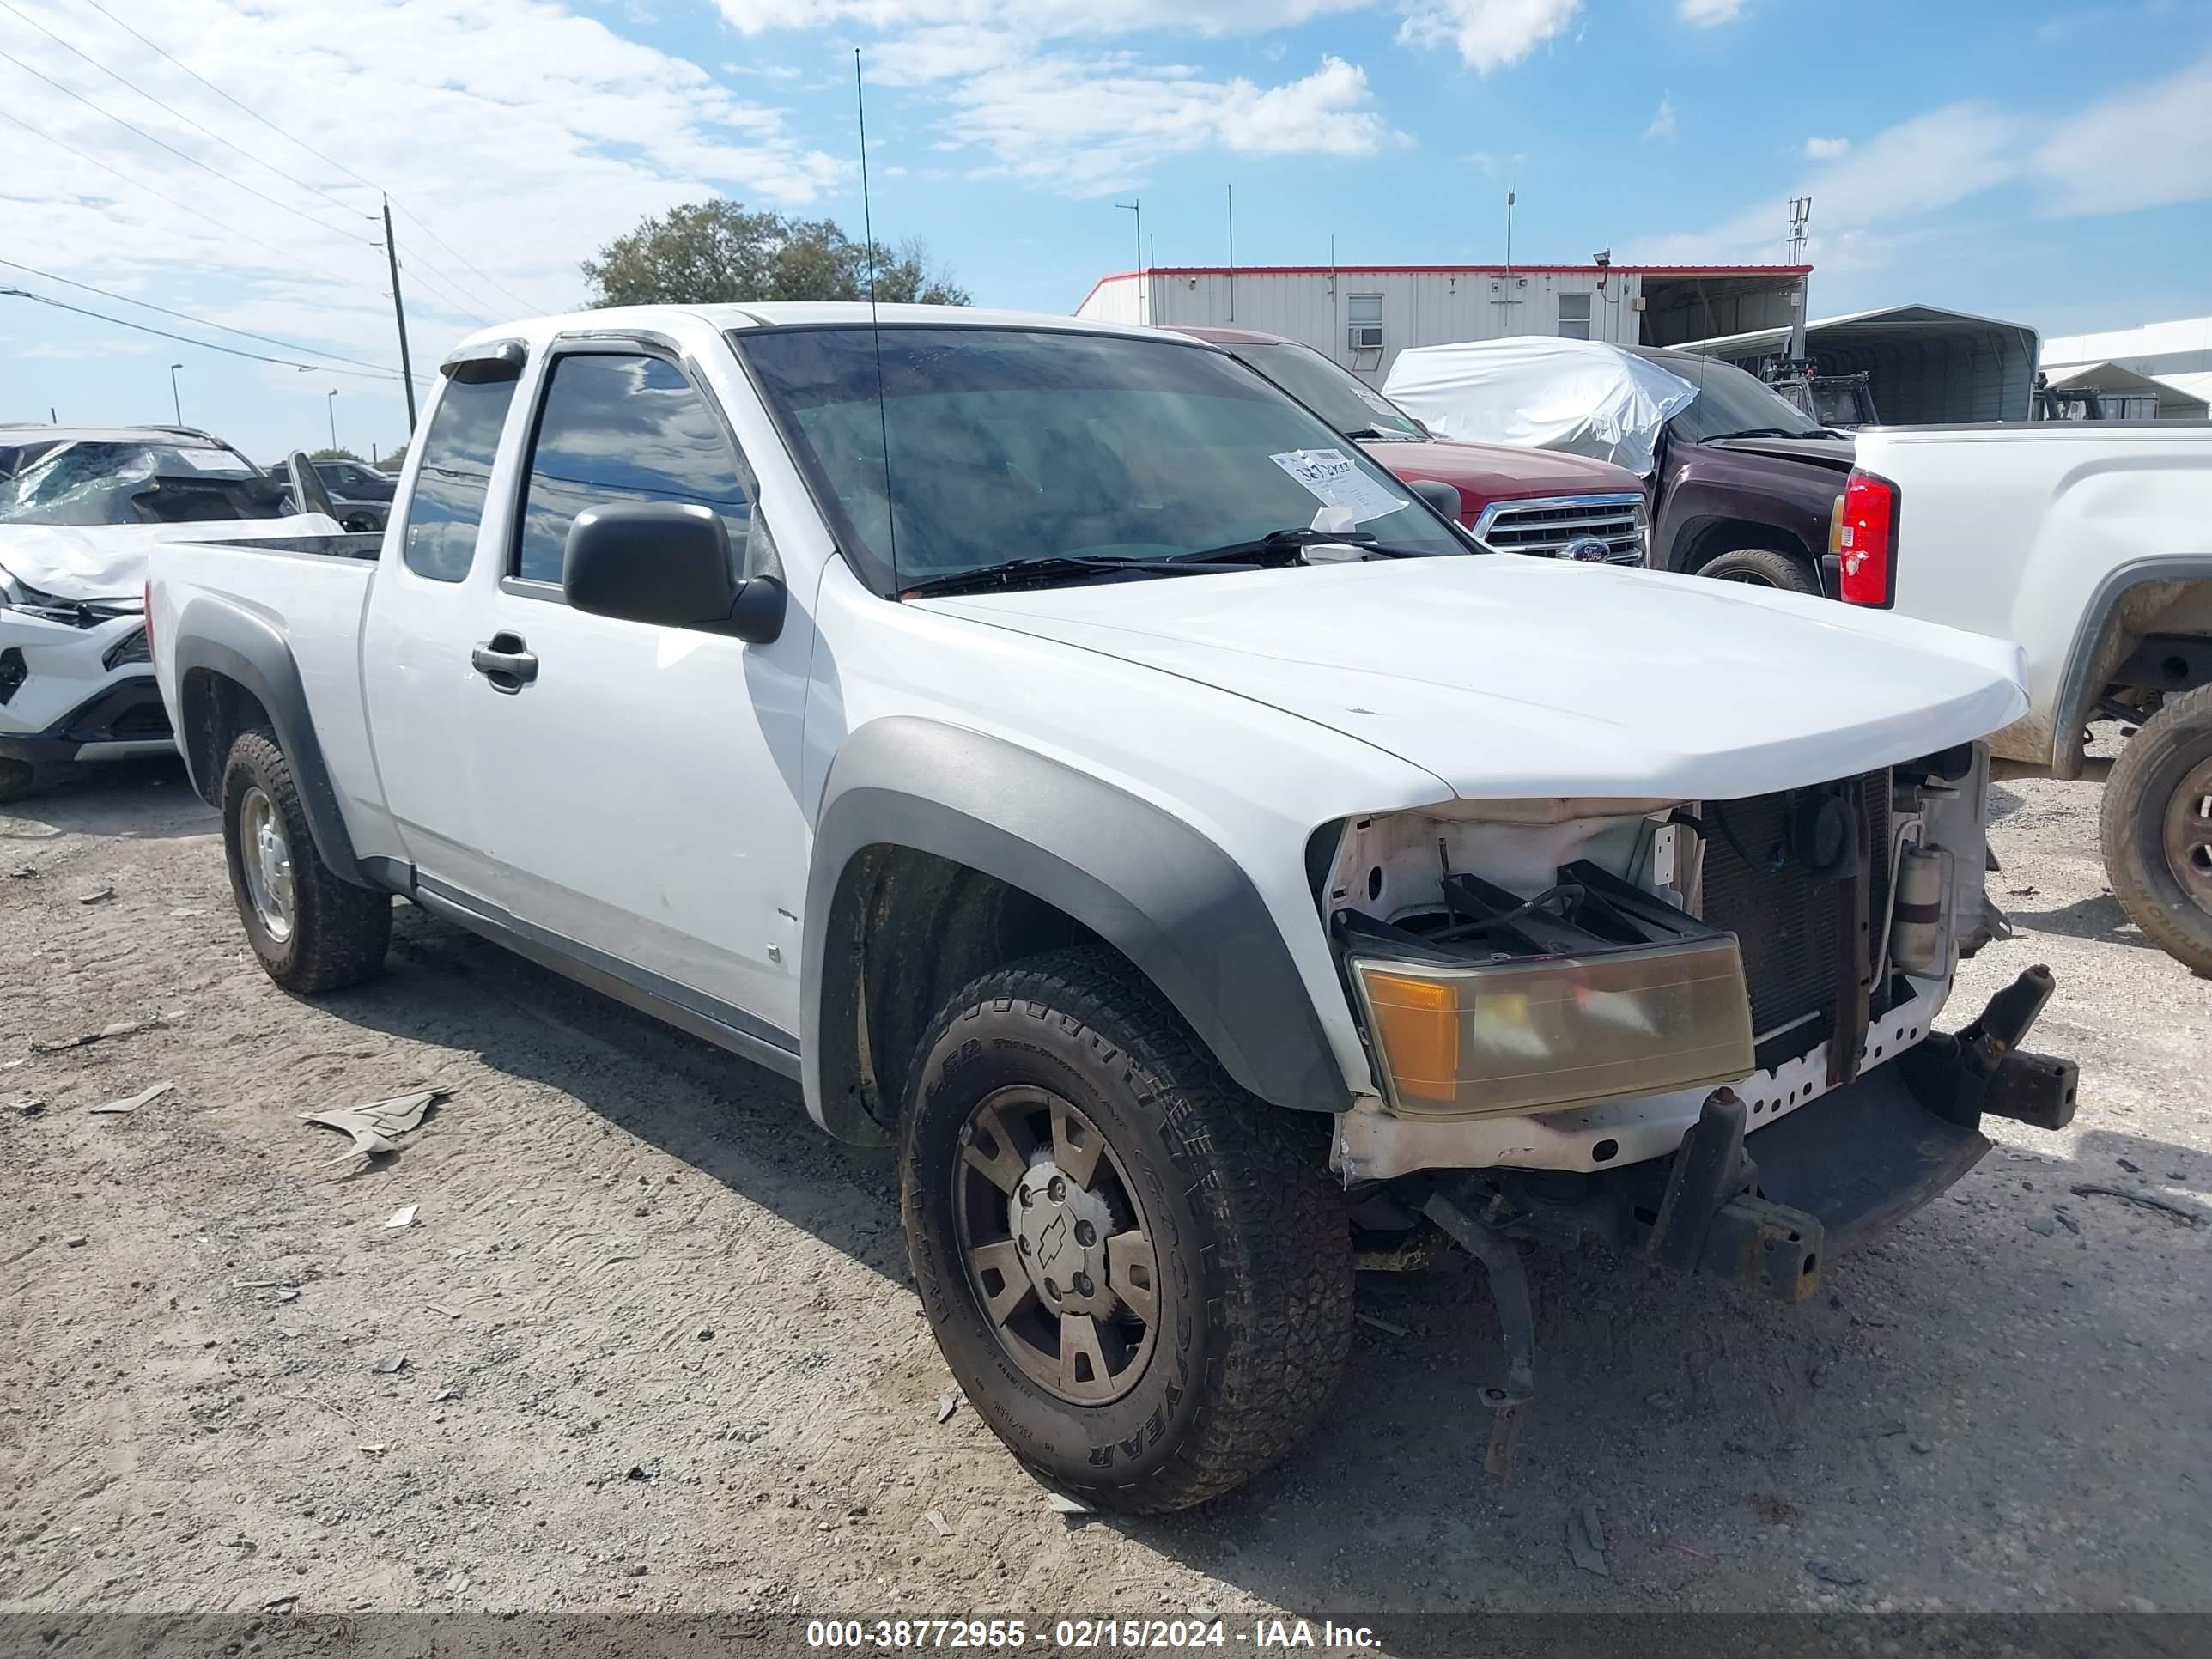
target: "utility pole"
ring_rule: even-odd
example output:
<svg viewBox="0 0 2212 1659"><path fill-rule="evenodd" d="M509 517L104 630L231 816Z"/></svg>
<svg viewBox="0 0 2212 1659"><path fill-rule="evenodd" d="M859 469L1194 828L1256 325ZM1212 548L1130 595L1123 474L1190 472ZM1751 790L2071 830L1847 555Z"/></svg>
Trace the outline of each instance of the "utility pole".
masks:
<svg viewBox="0 0 2212 1659"><path fill-rule="evenodd" d="M335 402L338 393L337 389L331 389L327 395L326 409L329 415L330 442L333 451L338 447L335 422Z"/></svg>
<svg viewBox="0 0 2212 1659"><path fill-rule="evenodd" d="M172 380L173 393L173 404L176 424L181 428L183 424L177 376L183 365L179 363L173 363L168 367Z"/></svg>
<svg viewBox="0 0 2212 1659"><path fill-rule="evenodd" d="M1516 201L1516 191L1509 190L1505 204L1505 265L1509 274L1512 269L1511 247L1512 214Z"/></svg>
<svg viewBox="0 0 2212 1659"><path fill-rule="evenodd" d="M1808 238L1807 230L1813 199L1809 195L1791 198L1789 236L1787 245L1789 264L1802 264ZM1795 295L1789 354L1793 361L1804 361L1808 352L1807 329L1808 319L1808 280L1801 276Z"/></svg>
<svg viewBox="0 0 2212 1659"><path fill-rule="evenodd" d="M416 416L410 357L388 196L383 202L383 222L397 326L409 432L411 436Z"/></svg>
<svg viewBox="0 0 2212 1659"><path fill-rule="evenodd" d="M1228 276L1228 320L1234 322L1235 274L1233 184L1227 186Z"/></svg>

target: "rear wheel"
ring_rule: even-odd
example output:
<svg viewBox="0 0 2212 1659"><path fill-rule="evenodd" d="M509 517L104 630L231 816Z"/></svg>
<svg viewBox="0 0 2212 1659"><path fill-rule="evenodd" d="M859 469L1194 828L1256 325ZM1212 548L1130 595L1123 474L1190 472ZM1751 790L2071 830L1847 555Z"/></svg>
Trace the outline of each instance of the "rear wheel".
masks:
<svg viewBox="0 0 2212 1659"><path fill-rule="evenodd" d="M36 775L29 763L12 757L0 757L0 805L22 799L35 792Z"/></svg>
<svg viewBox="0 0 2212 1659"><path fill-rule="evenodd" d="M1815 573L1802 562L1787 554L1770 550L1742 549L1723 553L1698 568L1698 574L1713 579L1767 587L1818 597L1821 591Z"/></svg>
<svg viewBox="0 0 2212 1659"><path fill-rule="evenodd" d="M2125 744L2107 781L2100 813L2102 849L2108 876L2123 908L2152 942L2201 975L2212 977L2212 685L2170 699Z"/></svg>
<svg viewBox="0 0 2212 1659"><path fill-rule="evenodd" d="M226 857L234 895L250 944L265 971L278 985L299 994L315 994L356 984L381 970L389 941L392 908L390 896L340 879L324 863L316 849L288 762L271 732L258 729L241 734L233 744L222 776L222 799Z"/></svg>
<svg viewBox="0 0 2212 1659"><path fill-rule="evenodd" d="M925 1036L902 1121L902 1207L916 1283L946 1361L986 1424L1043 1480L1106 1508L1146 1512L1181 1509L1227 1492L1274 1462L1303 1437L1326 1411L1346 1358L1351 1324L1352 1261L1344 1207L1326 1175L1319 1137L1235 1086L1172 1008L1120 957L1091 949L1047 954L982 977L959 992Z"/></svg>

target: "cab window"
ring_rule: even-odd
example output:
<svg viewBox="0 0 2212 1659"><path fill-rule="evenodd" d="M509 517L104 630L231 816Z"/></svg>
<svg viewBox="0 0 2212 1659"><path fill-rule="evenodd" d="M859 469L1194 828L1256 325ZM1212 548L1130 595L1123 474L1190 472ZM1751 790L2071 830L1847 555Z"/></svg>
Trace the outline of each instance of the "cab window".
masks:
<svg viewBox="0 0 2212 1659"><path fill-rule="evenodd" d="M557 585L562 580L566 538L575 517L586 507L621 501L662 501L707 506L720 516L727 527L737 568L742 570L751 511L729 440L706 399L672 362L646 354L589 352L564 355L553 362L532 448L526 496L509 574L526 582Z"/></svg>
<svg viewBox="0 0 2212 1659"><path fill-rule="evenodd" d="M403 556L409 570L433 580L455 583L465 577L473 558L494 459L515 386L512 378L479 381L450 380L444 387L428 427L402 541Z"/></svg>

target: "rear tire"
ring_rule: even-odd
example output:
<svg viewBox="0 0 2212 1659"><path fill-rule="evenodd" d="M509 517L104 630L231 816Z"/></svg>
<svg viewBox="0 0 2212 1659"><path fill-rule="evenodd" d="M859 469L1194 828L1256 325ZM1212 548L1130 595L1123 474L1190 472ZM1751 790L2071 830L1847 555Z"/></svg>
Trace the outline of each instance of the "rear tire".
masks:
<svg viewBox="0 0 2212 1659"><path fill-rule="evenodd" d="M27 798L37 791L37 781L34 769L27 763L10 757L0 757L0 804L12 803Z"/></svg>
<svg viewBox="0 0 2212 1659"><path fill-rule="evenodd" d="M2100 811L2100 836L2106 872L2119 902L2148 939L2201 976L2212 977L2212 684L2172 697L2126 742L2107 780Z"/></svg>
<svg viewBox="0 0 2212 1659"><path fill-rule="evenodd" d="M1698 574L1705 577L1818 597L1821 592L1816 574L1802 562L1785 553L1761 549L1741 549L1723 553L1699 568Z"/></svg>
<svg viewBox="0 0 2212 1659"><path fill-rule="evenodd" d="M1312 1126L1239 1090L1174 1010L1123 959L1097 948L1052 952L981 976L958 993L924 1036L901 1121L902 1212L922 1304L949 1365L982 1419L1042 1480L1109 1510L1158 1513L1197 1504L1245 1482L1302 1440L1325 1413L1345 1363L1351 1332L1352 1269L1346 1216Z"/></svg>
<svg viewBox="0 0 2212 1659"><path fill-rule="evenodd" d="M234 742L222 775L221 796L226 859L235 902L254 954L271 979L288 991L310 996L351 987L382 970L392 923L391 896L343 880L330 871L316 848L288 761L270 731L245 732Z"/></svg>

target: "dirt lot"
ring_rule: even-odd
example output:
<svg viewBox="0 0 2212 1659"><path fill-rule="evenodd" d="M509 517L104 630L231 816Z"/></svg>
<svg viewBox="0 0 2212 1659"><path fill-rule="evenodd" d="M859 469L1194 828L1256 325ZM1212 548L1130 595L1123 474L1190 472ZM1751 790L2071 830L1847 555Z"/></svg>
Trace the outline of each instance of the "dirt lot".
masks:
<svg viewBox="0 0 2212 1659"><path fill-rule="evenodd" d="M807 1124L795 1090L403 907L388 978L315 1006L276 991L241 946L211 813L161 764L117 771L0 817L0 1610L355 1609L1152 1612L1880 1608L2212 1608L2212 1369L2206 1364L2211 1229L2071 1186L2096 1183L2210 1211L2212 988L2143 945L2106 890L2094 851L2093 786L2011 785L2002 797L1994 890L2021 930L1970 966L1951 1023L2030 962L2050 961L2061 987L2035 1045L2081 1060L2081 1117L2063 1136L1997 1125L1998 1152L1800 1310L1593 1257L1539 1260L1541 1385L1510 1486L1486 1480L1475 1389L1497 1361L1479 1275L1464 1265L1364 1281L1353 1365L1330 1425L1285 1468L1200 1514L1141 1522L1064 1520L965 1408L938 1420L949 1382L908 1287L887 1157L842 1151ZM302 1114L438 1084L453 1095L403 1151L366 1171ZM1607 1577L1573 1565L1567 1519L1586 1504L1601 1512ZM157 1016L159 1026L51 1053L37 1045ZM174 1088L130 1115L85 1109L163 1079Z"/></svg>

